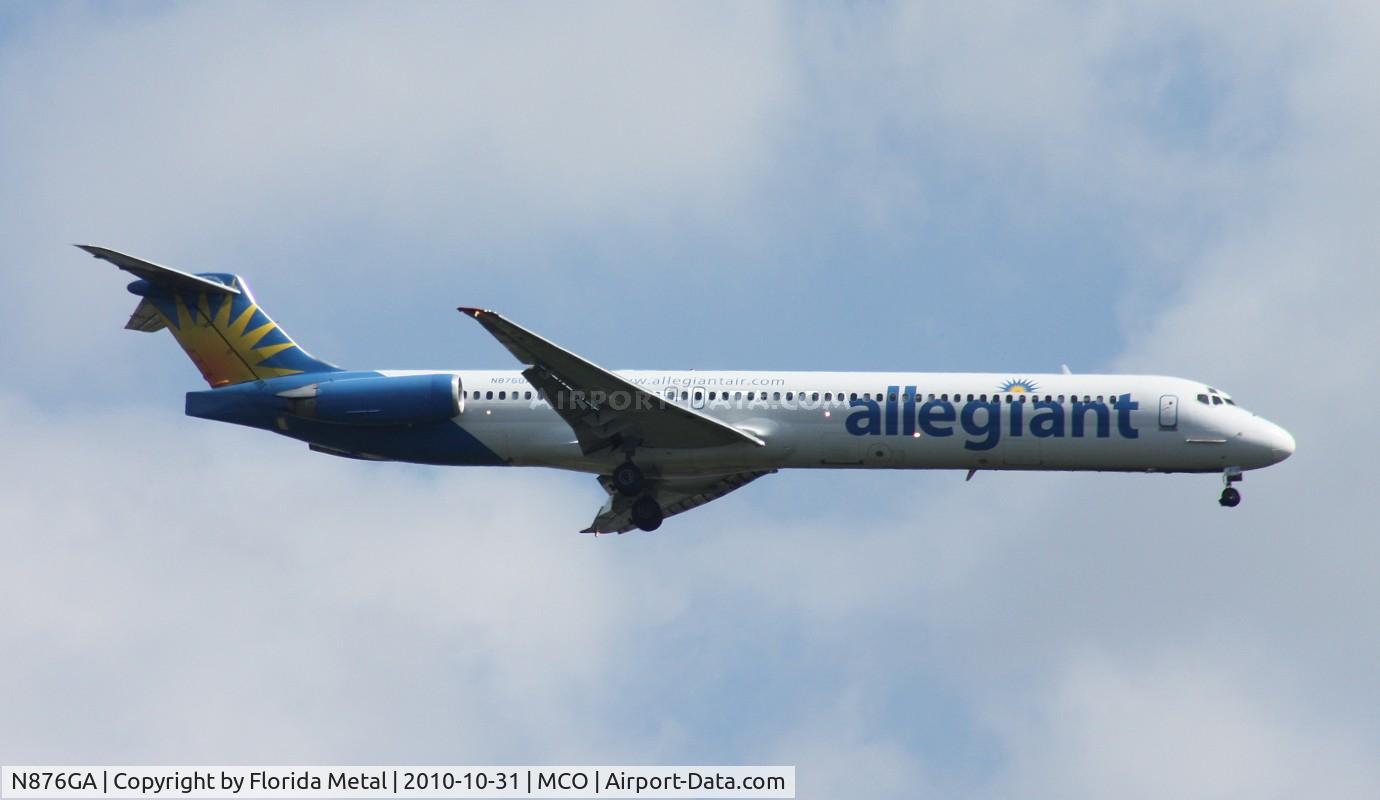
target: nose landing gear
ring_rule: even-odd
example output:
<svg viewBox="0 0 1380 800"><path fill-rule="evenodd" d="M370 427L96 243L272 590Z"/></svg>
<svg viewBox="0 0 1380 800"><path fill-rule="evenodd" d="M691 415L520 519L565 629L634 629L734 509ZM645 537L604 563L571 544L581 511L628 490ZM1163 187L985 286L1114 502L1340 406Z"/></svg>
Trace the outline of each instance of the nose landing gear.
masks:
<svg viewBox="0 0 1380 800"><path fill-rule="evenodd" d="M1219 505L1230 508L1235 507L1241 502L1241 493L1231 484L1241 481L1244 477L1240 468L1230 467L1223 471L1223 479L1225 486L1221 493L1219 500Z"/></svg>

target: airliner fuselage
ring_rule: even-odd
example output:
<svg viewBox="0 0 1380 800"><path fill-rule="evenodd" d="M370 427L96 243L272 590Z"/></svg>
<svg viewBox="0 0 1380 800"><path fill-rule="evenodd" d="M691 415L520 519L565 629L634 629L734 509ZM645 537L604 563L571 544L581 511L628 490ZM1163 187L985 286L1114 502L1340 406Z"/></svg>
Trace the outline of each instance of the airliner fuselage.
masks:
<svg viewBox="0 0 1380 800"><path fill-rule="evenodd" d="M1278 426L1241 408L1227 395L1199 382L1163 376L1119 375L937 373L630 371L617 373L663 402L700 410L759 437L765 445L744 442L697 449L644 447L637 451L638 462L649 475L711 475L734 470L796 468L1027 469L1175 472L1220 472L1229 467L1252 469L1276 464L1294 451L1292 436ZM338 374L332 380L411 376L455 377L461 411L433 431L435 444L395 437L391 426L342 426L259 407L259 413L217 412L211 398L240 394L271 396L319 381L319 376L299 376L189 395L188 413L274 430L349 456L436 464L542 466L605 474L625 459L622 451L584 453L550 399L517 371L382 371Z"/></svg>
<svg viewBox="0 0 1380 800"><path fill-rule="evenodd" d="M147 332L169 328L213 388L187 394L188 415L260 428L306 442L316 451L347 457L444 465L553 467L596 474L609 499L587 531L655 530L665 517L692 509L780 469L934 469L985 470L1062 470L1221 473L1225 483L1219 503L1234 507L1241 499L1233 484L1244 471L1276 464L1294 452L1295 442L1285 429L1247 411L1215 388L1187 379L1147 375L872 372L665 371L605 370L489 310L462 307L527 367L520 371L349 371L311 357L260 310L241 277L219 273L187 274L101 248L83 248L139 277L128 289L142 299L126 327Z"/></svg>

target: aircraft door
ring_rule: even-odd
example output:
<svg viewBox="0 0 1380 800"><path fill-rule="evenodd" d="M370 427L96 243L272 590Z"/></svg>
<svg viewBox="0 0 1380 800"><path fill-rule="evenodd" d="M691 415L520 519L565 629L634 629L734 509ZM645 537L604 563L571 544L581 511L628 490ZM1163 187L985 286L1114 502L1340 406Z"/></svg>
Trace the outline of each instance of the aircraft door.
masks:
<svg viewBox="0 0 1380 800"><path fill-rule="evenodd" d="M1176 395L1164 395L1160 397L1159 410L1159 424L1162 429L1173 429L1177 428L1178 420L1178 400Z"/></svg>
<svg viewBox="0 0 1380 800"><path fill-rule="evenodd" d="M697 386L691 388L691 400L690 404L692 409L703 409L705 405L707 391L703 386Z"/></svg>

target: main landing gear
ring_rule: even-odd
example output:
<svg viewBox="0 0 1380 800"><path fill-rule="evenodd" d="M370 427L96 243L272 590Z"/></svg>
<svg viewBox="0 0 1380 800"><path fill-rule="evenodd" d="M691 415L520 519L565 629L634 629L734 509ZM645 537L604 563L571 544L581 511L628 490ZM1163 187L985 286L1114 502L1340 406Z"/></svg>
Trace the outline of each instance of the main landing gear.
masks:
<svg viewBox="0 0 1380 800"><path fill-rule="evenodd" d="M664 513L660 505L652 495L647 494L638 498L633 503L630 510L631 520L635 526L644 531L649 532L654 531L660 527L664 518Z"/></svg>
<svg viewBox="0 0 1380 800"><path fill-rule="evenodd" d="M613 488L622 495L636 498L629 509L632 523L639 529L649 532L658 529L664 519L664 511L654 496L646 491L650 485L641 469L630 459L615 467L610 477Z"/></svg>
<svg viewBox="0 0 1380 800"><path fill-rule="evenodd" d="M1241 501L1241 493L1231 484L1241 481L1244 477L1240 468L1227 468L1222 475L1225 486L1220 495L1219 504L1224 507L1236 507Z"/></svg>
<svg viewBox="0 0 1380 800"><path fill-rule="evenodd" d="M639 495L646 487L646 479L641 469L630 459L615 467L611 475L612 484L619 493L630 497Z"/></svg>

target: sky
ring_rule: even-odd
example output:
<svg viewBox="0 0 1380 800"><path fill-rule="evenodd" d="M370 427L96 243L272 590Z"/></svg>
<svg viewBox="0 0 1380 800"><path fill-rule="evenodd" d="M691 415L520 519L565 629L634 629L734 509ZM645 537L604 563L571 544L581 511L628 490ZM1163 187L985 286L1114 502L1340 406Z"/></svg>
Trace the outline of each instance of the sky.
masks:
<svg viewBox="0 0 1380 800"><path fill-rule="evenodd" d="M1380 359L1380 155L1380 10L1370 3L739 4L5 4L0 17L0 291L12 304L1 320L0 427L0 763L795 764L800 797L1378 797L1380 789L1380 561L1369 450ZM183 417L181 396L201 381L171 339L120 330L134 304L124 275L69 246L95 243L191 271L242 273L270 314L313 354L352 368L509 368L512 357L453 307L490 306L599 363L621 368L802 369L1147 372L1206 380L1295 434L1299 451L1283 465L1247 475L1239 509L1220 509L1215 476L901 472L780 473L643 535L578 537L604 497L591 477L543 470L449 469L331 460L287 439Z"/></svg>

